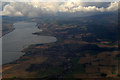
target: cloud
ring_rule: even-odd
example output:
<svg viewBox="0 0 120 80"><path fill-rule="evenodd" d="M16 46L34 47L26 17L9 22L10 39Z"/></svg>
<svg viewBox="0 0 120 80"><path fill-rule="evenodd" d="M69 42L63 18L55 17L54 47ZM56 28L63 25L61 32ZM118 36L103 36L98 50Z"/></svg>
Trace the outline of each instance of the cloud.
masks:
<svg viewBox="0 0 120 80"><path fill-rule="evenodd" d="M86 14L86 15L90 13L91 14L93 14L103 12L109 12L116 11L118 8L118 2L113 2L109 3L107 7L102 7L104 6L98 7L93 5L91 6L85 6L84 7L85 3L79 2L12 2L8 4L3 7L2 15L3 13L3 15L14 16L27 16L32 17L47 16L54 16L59 14L57 13L62 14L67 14L68 16L72 16L76 15L81 16Z"/></svg>
<svg viewBox="0 0 120 80"><path fill-rule="evenodd" d="M113 2L115 3L111 3L109 7L108 6L107 11L113 11L118 10L118 6L119 8L118 3L119 2Z"/></svg>
<svg viewBox="0 0 120 80"><path fill-rule="evenodd" d="M118 2L120 0L2 0L2 2L36 2L34 1L39 2L66 2L70 1L75 2L113 2L117 1Z"/></svg>

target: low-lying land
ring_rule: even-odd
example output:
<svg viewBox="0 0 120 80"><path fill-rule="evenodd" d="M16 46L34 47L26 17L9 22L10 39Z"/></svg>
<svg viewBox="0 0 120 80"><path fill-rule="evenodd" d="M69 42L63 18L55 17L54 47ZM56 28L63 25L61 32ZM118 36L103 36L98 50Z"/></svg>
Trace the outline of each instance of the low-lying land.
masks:
<svg viewBox="0 0 120 80"><path fill-rule="evenodd" d="M43 79L54 78L101 78L111 78L109 77L115 78L119 78L120 74L119 70L120 66L119 67L120 61L120 54L118 49L118 45L117 34L116 30L114 29L111 30L112 27L117 28L116 23L112 24L99 24L98 26L98 22L92 23L95 19L90 20L86 19L74 19L74 21L70 19L66 20L55 20L51 20L47 22L41 21L38 18L37 22L38 22L36 26L40 29L44 31L40 32L33 33L33 35L49 35L54 36L57 38L57 42L54 43L40 44L31 45L27 48L22 51L26 53L25 55L24 55L19 59L9 64L4 65L3 68L3 78L39 78ZM107 27L110 26L109 28ZM109 35L112 34L114 35Z"/></svg>

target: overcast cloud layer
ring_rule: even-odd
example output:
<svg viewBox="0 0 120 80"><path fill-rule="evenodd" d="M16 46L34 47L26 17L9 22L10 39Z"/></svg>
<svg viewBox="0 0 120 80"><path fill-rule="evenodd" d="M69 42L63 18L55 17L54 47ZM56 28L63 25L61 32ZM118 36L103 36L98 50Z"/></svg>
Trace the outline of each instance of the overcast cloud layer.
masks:
<svg viewBox="0 0 120 80"><path fill-rule="evenodd" d="M117 11L118 7L118 2L113 2L105 4L108 6L105 7L101 5L101 3L96 3L98 6L99 4L102 6L99 6L99 7L90 3L74 2L12 2L3 6L2 15L15 16L27 16L32 17L47 16L56 16L62 14L67 14L69 16L77 16L75 15L79 16L88 15L97 13L110 12ZM90 4L92 5L89 5Z"/></svg>

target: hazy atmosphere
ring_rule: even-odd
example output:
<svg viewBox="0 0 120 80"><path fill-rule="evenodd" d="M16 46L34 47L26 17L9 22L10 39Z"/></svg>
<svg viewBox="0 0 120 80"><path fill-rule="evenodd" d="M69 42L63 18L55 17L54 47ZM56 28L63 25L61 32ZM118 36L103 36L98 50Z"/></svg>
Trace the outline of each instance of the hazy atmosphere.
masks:
<svg viewBox="0 0 120 80"><path fill-rule="evenodd" d="M119 19L118 15L119 15L118 11L119 7L117 0L116 1L110 0L107 2L101 0L97 0L97 2L89 2L85 0L82 2L77 1L79 0L71 1L66 1L68 0L60 1L56 0L52 1L44 1L34 0L36 1L30 0L24 1L24 2L16 0L11 0L7 1L5 0L0 4L1 8L0 11L2 19L2 24L1 29L2 35L0 39L2 39L2 70L0 70L0 75L2 75L3 80L10 79L34 79L47 80L51 79L60 80L64 80L68 79L75 80L75 79L86 80L92 79L119 80L120 78L120 58L119 41L120 43L118 31L119 27Z"/></svg>

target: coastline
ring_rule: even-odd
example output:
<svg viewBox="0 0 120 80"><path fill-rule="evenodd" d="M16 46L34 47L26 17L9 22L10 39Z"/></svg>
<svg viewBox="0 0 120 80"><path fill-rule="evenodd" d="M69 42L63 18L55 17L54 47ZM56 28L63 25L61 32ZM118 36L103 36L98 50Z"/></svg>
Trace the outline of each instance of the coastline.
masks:
<svg viewBox="0 0 120 80"><path fill-rule="evenodd" d="M7 30L9 31L5 32L2 30L2 37L5 35L10 33L11 32L15 30L14 25L13 23L12 26L14 28Z"/></svg>
<svg viewBox="0 0 120 80"><path fill-rule="evenodd" d="M3 66L9 64L13 64L20 60L23 56L27 54L27 53L23 51L23 50L27 49L32 46L39 45L39 43L37 44L33 44L35 45L31 44L25 48L20 51L21 52L25 54L21 56L19 56L21 57L17 59L11 62L10 62L3 64ZM52 42L44 43L41 44L46 44L53 43L57 41L57 38L56 41ZM6 34L4 34L6 35L15 30L15 27L14 29L10 31ZM55 37L53 36L48 36L51 37ZM36 28L40 30L38 27ZM34 34L32 33L32 35L36 35ZM38 35L36 36L40 36L42 35ZM40 32L42 32L41 30ZM35 25L35 27L36 27L36 26ZM36 33L36 32L35 31L35 33ZM4 35L3 35L3 36L4 36Z"/></svg>

